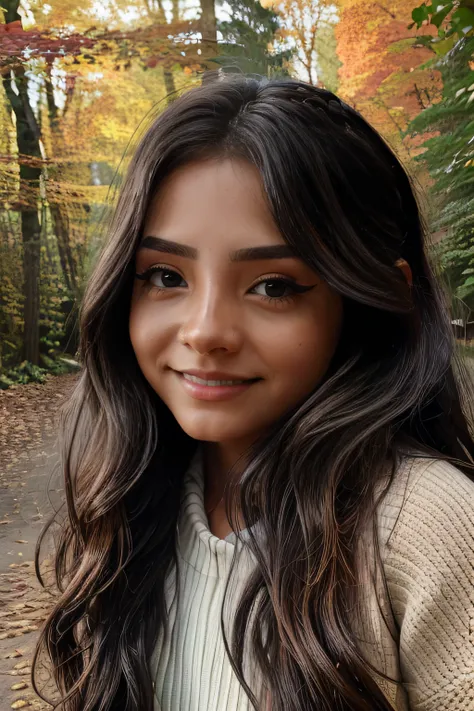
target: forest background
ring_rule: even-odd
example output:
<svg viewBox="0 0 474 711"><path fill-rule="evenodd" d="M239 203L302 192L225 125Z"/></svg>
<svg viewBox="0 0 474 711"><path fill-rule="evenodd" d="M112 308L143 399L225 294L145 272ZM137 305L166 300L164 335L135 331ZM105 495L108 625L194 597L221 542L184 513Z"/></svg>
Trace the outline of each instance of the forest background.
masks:
<svg viewBox="0 0 474 711"><path fill-rule="evenodd" d="M415 180L419 198L429 224L432 254L444 276L452 302L454 327L458 338L469 348L474 319L474 0L416 4L411 0L231 0L0 0L0 379L0 389L77 369L77 317L86 278L101 246L130 150L142 125L177 96L216 70L252 72L266 76L295 76L332 91L357 110L384 136Z"/></svg>

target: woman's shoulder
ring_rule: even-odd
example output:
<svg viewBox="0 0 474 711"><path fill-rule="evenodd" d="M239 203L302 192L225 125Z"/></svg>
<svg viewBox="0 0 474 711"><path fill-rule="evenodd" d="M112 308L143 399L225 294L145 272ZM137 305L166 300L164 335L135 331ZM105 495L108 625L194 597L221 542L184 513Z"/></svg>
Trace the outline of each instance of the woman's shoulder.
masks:
<svg viewBox="0 0 474 711"><path fill-rule="evenodd" d="M474 482L457 467L446 461L408 456L401 464L385 499L379 508L379 536L382 540L382 557L392 610L400 629L399 647L400 667L404 684L410 699L410 708L428 711L471 709L474 702Z"/></svg>
<svg viewBox="0 0 474 711"><path fill-rule="evenodd" d="M466 542L474 539L474 481L453 464L447 461L424 456L407 455L402 458L391 483L377 510L379 531L382 545L389 546L394 537L411 540L426 538L426 544L450 534L456 538L464 533Z"/></svg>

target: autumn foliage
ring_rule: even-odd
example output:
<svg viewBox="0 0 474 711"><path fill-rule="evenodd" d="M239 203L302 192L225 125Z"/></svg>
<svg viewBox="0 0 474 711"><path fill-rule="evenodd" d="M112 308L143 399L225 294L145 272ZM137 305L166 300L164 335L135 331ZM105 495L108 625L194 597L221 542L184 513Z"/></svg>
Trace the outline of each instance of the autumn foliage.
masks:
<svg viewBox="0 0 474 711"><path fill-rule="evenodd" d="M417 154L421 139L411 138L402 141L401 134L406 128L410 120L431 104L441 100L442 83L440 71L422 67L434 55L429 49L416 41L417 28L407 29L412 22L413 0L394 0L390 3L361 0L337 0L340 16L340 20L335 29L338 56L343 63L339 70L339 92L349 101L390 140L402 150L406 159ZM435 34L436 27L427 26L422 29L428 34Z"/></svg>

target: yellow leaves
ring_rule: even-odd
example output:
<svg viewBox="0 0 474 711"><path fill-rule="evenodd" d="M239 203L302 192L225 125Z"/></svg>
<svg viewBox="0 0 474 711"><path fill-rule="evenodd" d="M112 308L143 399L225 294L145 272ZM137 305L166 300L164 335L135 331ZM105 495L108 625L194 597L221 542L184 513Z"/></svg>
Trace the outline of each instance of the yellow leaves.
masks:
<svg viewBox="0 0 474 711"><path fill-rule="evenodd" d="M19 621L8 622L4 623L5 628L8 629L14 629L21 628L28 625L30 621L26 620L17 620ZM22 667L17 667L20 668Z"/></svg>
<svg viewBox="0 0 474 711"><path fill-rule="evenodd" d="M11 708L14 709L19 709L31 706L30 702L24 699L19 699L11 704Z"/></svg>
<svg viewBox="0 0 474 711"><path fill-rule="evenodd" d="M14 666L14 669L23 669L29 666L29 664L27 661L23 661L18 663Z"/></svg>
<svg viewBox="0 0 474 711"><path fill-rule="evenodd" d="M47 3L40 0L33 9L36 22L45 29L52 26L60 28L65 28L73 25L77 31L83 31L90 28L93 24L98 30L102 28L106 29L118 20L118 13L110 10L123 9L126 4L121 0L116 0L116 2L109 4L109 11L106 15L100 12L103 3L98 3L94 0L48 0ZM50 10L46 13L42 11L46 4L49 6ZM94 7L100 10L94 12Z"/></svg>
<svg viewBox="0 0 474 711"><path fill-rule="evenodd" d="M296 49L300 65L303 70L302 78L310 83L315 84L318 77L316 70L318 63L317 40L319 31L327 29L329 25L334 24L336 18L333 3L328 0L280 0L273 4L273 8L279 15L282 25L278 33L279 38L290 47Z"/></svg>
<svg viewBox="0 0 474 711"><path fill-rule="evenodd" d="M15 691L20 690L27 688L28 688L28 684L25 682L19 682L14 684L10 687L10 689Z"/></svg>
<svg viewBox="0 0 474 711"><path fill-rule="evenodd" d="M12 652L11 652L4 656L4 660L5 659L15 658L23 656L23 652L21 650L17 649L16 649Z"/></svg>

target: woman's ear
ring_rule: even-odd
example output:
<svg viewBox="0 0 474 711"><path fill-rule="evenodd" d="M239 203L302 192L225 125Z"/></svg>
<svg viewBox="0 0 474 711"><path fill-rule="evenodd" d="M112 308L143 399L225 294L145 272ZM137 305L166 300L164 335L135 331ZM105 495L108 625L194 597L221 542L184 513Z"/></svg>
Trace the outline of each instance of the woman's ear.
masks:
<svg viewBox="0 0 474 711"><path fill-rule="evenodd" d="M395 262L395 266L397 266L403 273L407 282L410 287L412 286L413 280L412 272L411 268L406 260L401 258Z"/></svg>

